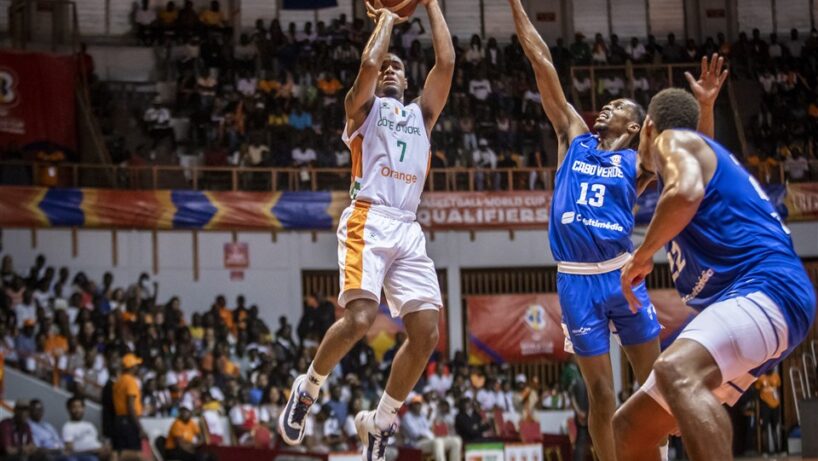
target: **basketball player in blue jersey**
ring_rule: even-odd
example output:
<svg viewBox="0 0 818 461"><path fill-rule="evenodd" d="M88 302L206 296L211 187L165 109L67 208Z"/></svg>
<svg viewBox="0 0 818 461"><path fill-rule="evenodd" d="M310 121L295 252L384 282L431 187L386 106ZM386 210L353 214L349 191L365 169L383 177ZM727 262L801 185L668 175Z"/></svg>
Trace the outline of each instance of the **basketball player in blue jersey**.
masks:
<svg viewBox="0 0 818 461"><path fill-rule="evenodd" d="M614 422L618 461L658 460L658 443L671 431L680 430L690 458L697 461L733 460L731 422L721 403L731 404L762 374L778 365L805 337L815 317L815 291L795 251L788 231L760 185L723 146L694 131L699 121L699 109L693 96L680 89L667 89L654 96L641 135L639 154L644 164L655 165L662 193L644 241L622 270L621 286L634 312L648 305L631 288L640 285L653 268L653 255L665 246L674 282L685 303L700 311L655 363L651 375L639 391L617 412Z"/></svg>
<svg viewBox="0 0 818 461"><path fill-rule="evenodd" d="M558 264L558 291L567 338L565 346L571 345L589 392L589 428L597 456L603 461L614 461L614 443L611 423L616 406L610 355L610 323L614 325L639 383L645 382L660 351L658 336L660 327L643 283L635 288L636 295L647 307L633 314L621 291L619 270L629 259L633 246L630 235L634 225L633 209L638 195L655 178L651 171L640 167L637 154L630 146L635 146L644 116L644 109L629 99L617 99L605 105L595 122L593 135L578 113L566 100L548 47L529 20L520 0L509 0L512 8L516 30L525 53L533 67L545 112L556 132L558 143L558 167L549 225L550 248ZM715 56L712 61L703 60L703 74L699 82L688 75L691 86L701 98L704 112L710 113L726 74L721 72L723 60ZM702 128L712 133L712 116Z"/></svg>

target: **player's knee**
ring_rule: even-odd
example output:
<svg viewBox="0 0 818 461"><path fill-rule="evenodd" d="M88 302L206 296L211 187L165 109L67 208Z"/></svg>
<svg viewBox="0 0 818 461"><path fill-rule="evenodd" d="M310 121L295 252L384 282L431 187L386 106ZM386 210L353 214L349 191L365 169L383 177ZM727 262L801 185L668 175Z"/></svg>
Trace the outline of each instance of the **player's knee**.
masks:
<svg viewBox="0 0 818 461"><path fill-rule="evenodd" d="M657 384L663 395L670 396L676 393L665 391L675 389L685 385L689 381L684 370L682 365L679 360L673 357L660 356L654 364L653 368Z"/></svg>
<svg viewBox="0 0 818 461"><path fill-rule="evenodd" d="M627 412L620 409L614 415L612 423L614 433L614 437L617 447L617 451L619 451L620 445L627 447L628 442L628 438L634 434L634 422L631 416Z"/></svg>
<svg viewBox="0 0 818 461"><path fill-rule="evenodd" d="M601 416L604 413L612 417L616 406L614 391L611 385L607 381L599 380L588 384L589 398L589 403L592 409L596 414Z"/></svg>
<svg viewBox="0 0 818 461"><path fill-rule="evenodd" d="M426 353L430 354L438 344L439 340L439 333L438 326L435 324L429 326L427 331L414 338L410 338L410 340Z"/></svg>
<svg viewBox="0 0 818 461"><path fill-rule="evenodd" d="M366 311L357 311L348 316L349 325L355 337L361 338L365 335L374 321L375 316Z"/></svg>

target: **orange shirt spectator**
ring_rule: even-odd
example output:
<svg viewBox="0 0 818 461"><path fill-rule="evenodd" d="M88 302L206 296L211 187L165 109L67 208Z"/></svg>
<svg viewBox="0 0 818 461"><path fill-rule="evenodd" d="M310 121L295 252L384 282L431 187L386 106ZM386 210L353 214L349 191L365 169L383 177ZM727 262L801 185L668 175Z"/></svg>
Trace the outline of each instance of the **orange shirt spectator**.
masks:
<svg viewBox="0 0 818 461"><path fill-rule="evenodd" d="M44 351L49 354L56 355L61 355L68 351L68 343L67 339L63 336L55 333L51 333L46 337L44 345Z"/></svg>
<svg viewBox="0 0 818 461"><path fill-rule="evenodd" d="M141 416L142 410L141 385L135 376L129 373L123 373L115 382L113 386L113 396L114 410L117 416L125 416L129 414L128 405L129 397L134 397L134 408L137 416ZM123 364L127 363L132 366L127 368L135 367L142 361L132 354L127 354L123 359Z"/></svg>
<svg viewBox="0 0 818 461"><path fill-rule="evenodd" d="M755 384L756 389L758 390L760 399L767 404L770 408L774 409L780 406L779 392L778 390L781 386L781 380L779 374L774 371L771 373L760 376Z"/></svg>
<svg viewBox="0 0 818 461"><path fill-rule="evenodd" d="M231 332L235 332L236 326L235 328L235 323L233 317L233 313L230 309L225 306L219 309L219 315L224 322L227 327Z"/></svg>
<svg viewBox="0 0 818 461"><path fill-rule="evenodd" d="M199 436L201 431L198 423L191 419L185 422L181 418L177 418L172 425L168 434L166 441L166 450L172 450L178 447L177 440L178 438L187 443L195 444Z"/></svg>

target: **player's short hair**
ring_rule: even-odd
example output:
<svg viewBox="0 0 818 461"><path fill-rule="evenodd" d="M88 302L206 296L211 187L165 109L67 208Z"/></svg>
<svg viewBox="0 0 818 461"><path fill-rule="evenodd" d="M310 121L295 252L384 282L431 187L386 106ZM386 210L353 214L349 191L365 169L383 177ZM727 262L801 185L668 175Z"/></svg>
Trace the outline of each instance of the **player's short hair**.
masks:
<svg viewBox="0 0 818 461"><path fill-rule="evenodd" d="M632 104L629 106L635 122L641 126L644 121L646 116L646 112L642 105L635 101L628 98L625 99Z"/></svg>
<svg viewBox="0 0 818 461"><path fill-rule="evenodd" d="M684 90L676 88L670 88L661 91L653 97L649 105L648 113L657 129L660 133L667 129L683 129L696 130L697 128L700 116L699 106L695 98L688 92Z"/></svg>

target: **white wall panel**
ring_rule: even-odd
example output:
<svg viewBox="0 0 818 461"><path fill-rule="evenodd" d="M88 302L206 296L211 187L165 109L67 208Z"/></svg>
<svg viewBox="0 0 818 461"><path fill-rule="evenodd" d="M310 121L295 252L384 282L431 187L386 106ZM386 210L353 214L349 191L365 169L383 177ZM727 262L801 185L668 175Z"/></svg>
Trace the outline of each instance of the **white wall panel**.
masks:
<svg viewBox="0 0 818 461"><path fill-rule="evenodd" d="M75 0L79 25L81 34L85 36L92 35L103 35L106 31L106 21L105 0Z"/></svg>
<svg viewBox="0 0 818 461"><path fill-rule="evenodd" d="M132 18L138 3L124 0L112 0L109 2L110 14L109 34L114 35L124 35L130 33L134 30Z"/></svg>
<svg viewBox="0 0 818 461"><path fill-rule="evenodd" d="M514 23L512 14L507 0L484 0L484 5L485 31L486 37L493 37L502 42L508 41L510 36L514 30Z"/></svg>
<svg viewBox="0 0 818 461"><path fill-rule="evenodd" d="M739 32L746 32L749 38L751 35L751 31L757 27L762 35L766 35L773 32L772 0L742 0L737 3L737 11ZM790 3L790 0L785 3Z"/></svg>
<svg viewBox="0 0 818 461"><path fill-rule="evenodd" d="M562 18L563 14L562 7L560 0L529 0L527 6L527 11L534 25L547 42L550 44L556 43L556 39L566 35L563 30ZM507 41L512 31L508 31L503 38L503 42ZM571 43L570 38L566 43Z"/></svg>
<svg viewBox="0 0 818 461"><path fill-rule="evenodd" d="M282 10L279 11L279 17L282 29L286 32L290 22L294 22L299 30L303 30L303 27L306 22L315 22L315 10Z"/></svg>
<svg viewBox="0 0 818 461"><path fill-rule="evenodd" d="M473 34L480 34L480 12L478 0L445 0L445 16L450 30L452 34L459 37L461 46L467 48L470 39Z"/></svg>
<svg viewBox="0 0 818 461"><path fill-rule="evenodd" d="M636 37L643 38L647 36L647 6L644 0L617 0L611 2L611 16L612 32L618 35L621 43L624 46L628 43L631 37Z"/></svg>
<svg viewBox="0 0 818 461"><path fill-rule="evenodd" d="M240 24L243 29L249 29L254 27L256 20L260 18L264 20L265 26L269 26L270 21L276 17L276 2L269 0L241 0Z"/></svg>
<svg viewBox="0 0 818 461"><path fill-rule="evenodd" d="M7 32L9 29L9 14L8 9L11 3L11 0L0 0L0 32Z"/></svg>
<svg viewBox="0 0 818 461"><path fill-rule="evenodd" d="M342 14L347 14L347 21L351 21L353 14L353 0L337 0L338 5L337 7L324 9L318 11L318 17L319 21L324 21L327 26L329 26L332 20L337 18Z"/></svg>
<svg viewBox="0 0 818 461"><path fill-rule="evenodd" d="M607 38L610 34L608 19L608 9L607 0L575 0L573 3L574 27L575 32L582 32L592 44L595 34L600 33Z"/></svg>
<svg viewBox="0 0 818 461"><path fill-rule="evenodd" d="M654 35L658 40L663 41L669 33L674 33L679 41L684 37L684 5L683 0L649 0L649 15L650 33Z"/></svg>
<svg viewBox="0 0 818 461"><path fill-rule="evenodd" d="M810 0L777 0L775 3L776 17L776 28L780 39L788 38L790 29L795 28L802 32L809 31L811 22L810 13Z"/></svg>

